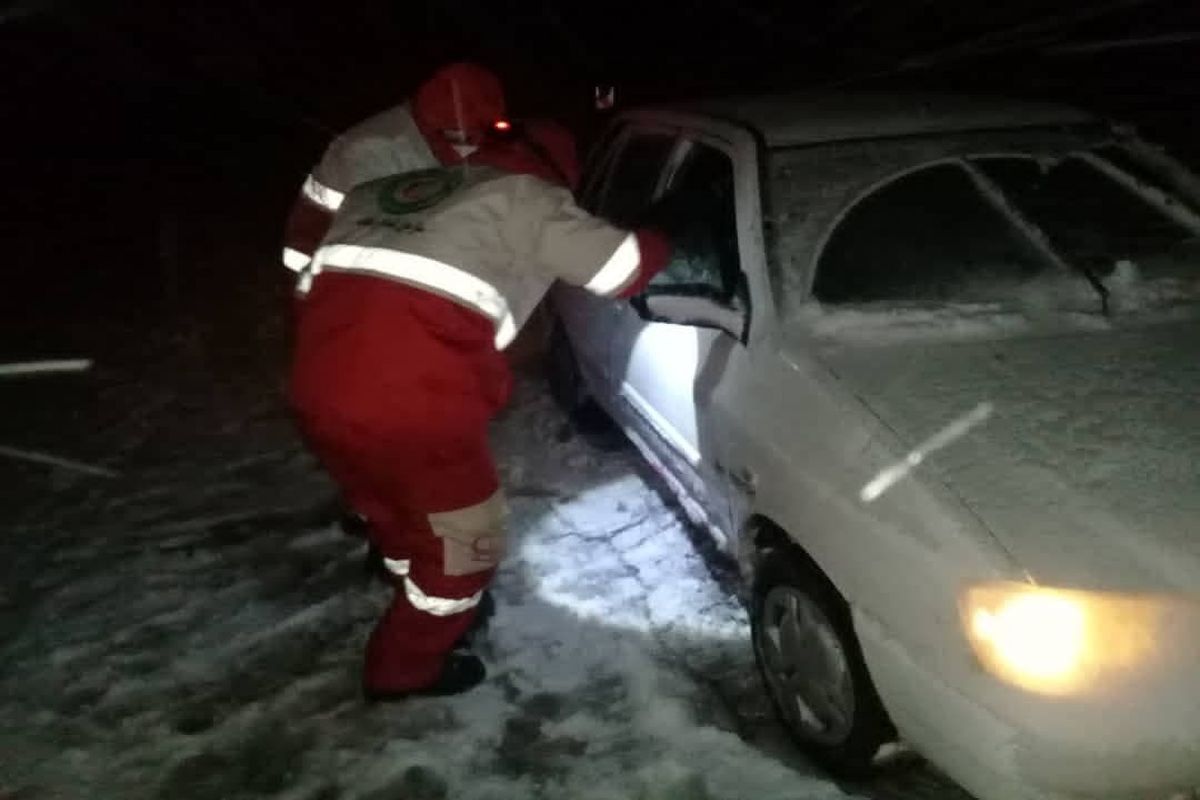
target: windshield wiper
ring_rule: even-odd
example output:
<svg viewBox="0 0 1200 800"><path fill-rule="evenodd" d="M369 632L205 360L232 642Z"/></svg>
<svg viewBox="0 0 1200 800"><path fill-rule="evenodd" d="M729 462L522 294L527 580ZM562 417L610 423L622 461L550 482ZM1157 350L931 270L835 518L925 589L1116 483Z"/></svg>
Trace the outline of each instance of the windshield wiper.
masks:
<svg viewBox="0 0 1200 800"><path fill-rule="evenodd" d="M1101 313L1106 317L1110 315L1110 291L1093 269L1089 265L1071 263L1070 266L1080 272L1095 289L1101 300Z"/></svg>
<svg viewBox="0 0 1200 800"><path fill-rule="evenodd" d="M1043 259L1053 267L1063 271L1076 271L1082 274L1100 297L1102 314L1108 317L1110 308L1109 300L1110 292L1093 270L1087 265L1073 263L1064 258L1054 247L1045 233L1019 209L1000 185L966 157L956 161L966 172L985 199L1009 221Z"/></svg>

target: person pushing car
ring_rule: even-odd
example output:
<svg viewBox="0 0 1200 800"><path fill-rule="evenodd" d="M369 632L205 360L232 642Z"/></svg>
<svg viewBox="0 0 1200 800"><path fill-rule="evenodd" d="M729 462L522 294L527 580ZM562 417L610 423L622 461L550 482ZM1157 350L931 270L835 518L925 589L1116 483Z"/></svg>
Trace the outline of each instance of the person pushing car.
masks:
<svg viewBox="0 0 1200 800"><path fill-rule="evenodd" d="M499 79L479 65L455 62L440 69L417 89L410 103L390 109L338 138L307 181L289 223L284 261L298 272L295 337L289 392L300 431L353 509L365 518L371 543L379 550L394 587L392 602L369 636L362 688L370 700L390 700L421 694L451 695L468 690L486 678L485 665L461 645L504 551L505 503L487 438L488 423L508 400L511 379L504 353L556 278L610 297L632 296L666 265L671 247L656 231L624 231L578 208L568 187L574 170L570 139L549 125L541 139L488 135L504 125L505 99Z"/></svg>

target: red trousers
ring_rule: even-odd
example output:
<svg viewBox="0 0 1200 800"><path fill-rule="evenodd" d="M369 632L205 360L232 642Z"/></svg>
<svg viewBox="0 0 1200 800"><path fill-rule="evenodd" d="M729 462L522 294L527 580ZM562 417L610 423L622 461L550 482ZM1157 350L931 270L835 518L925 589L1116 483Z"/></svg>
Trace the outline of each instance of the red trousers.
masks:
<svg viewBox="0 0 1200 800"><path fill-rule="evenodd" d="M486 317L431 293L375 277L329 272L320 275L309 294L297 302L296 338L290 384L291 401L305 439L355 510L367 517L372 540L384 554L396 579L393 602L370 636L365 661L364 684L376 691L418 689L434 682L450 649L471 624L478 595L490 582L503 547L503 504L487 438L488 422L509 397L510 376L506 362L493 346L494 326Z"/></svg>

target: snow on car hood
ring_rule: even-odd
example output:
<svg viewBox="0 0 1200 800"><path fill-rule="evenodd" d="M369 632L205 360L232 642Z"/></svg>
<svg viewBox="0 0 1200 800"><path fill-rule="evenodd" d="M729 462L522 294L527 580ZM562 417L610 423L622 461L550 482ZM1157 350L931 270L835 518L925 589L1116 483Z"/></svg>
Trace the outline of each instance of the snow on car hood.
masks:
<svg viewBox="0 0 1200 800"><path fill-rule="evenodd" d="M1130 589L1169 588L1200 590L1200 319L1150 325L1099 324L1109 330L1065 330L1037 335L1012 334L1019 326L989 325L976 318L953 340L901 335L897 344L878 334L872 344L819 337L809 341L836 376L893 430L905 447L915 447L987 402L993 412L961 438L933 454L906 480L938 478L956 493L1037 580L1049 584ZM992 336L969 335L990 327Z"/></svg>

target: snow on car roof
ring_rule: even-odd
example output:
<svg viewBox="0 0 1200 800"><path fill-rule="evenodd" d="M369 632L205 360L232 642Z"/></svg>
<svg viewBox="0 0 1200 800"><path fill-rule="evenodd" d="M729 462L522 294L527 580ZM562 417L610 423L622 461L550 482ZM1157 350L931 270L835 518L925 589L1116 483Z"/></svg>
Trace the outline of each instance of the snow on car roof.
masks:
<svg viewBox="0 0 1200 800"><path fill-rule="evenodd" d="M944 93L827 92L822 93L787 94L717 99L675 104L666 107L673 111L704 114L737 121L761 132L769 146L792 146L855 139L879 138L920 134L1078 124L1098 121L1094 115L1076 108L1051 103L1004 98Z"/></svg>

